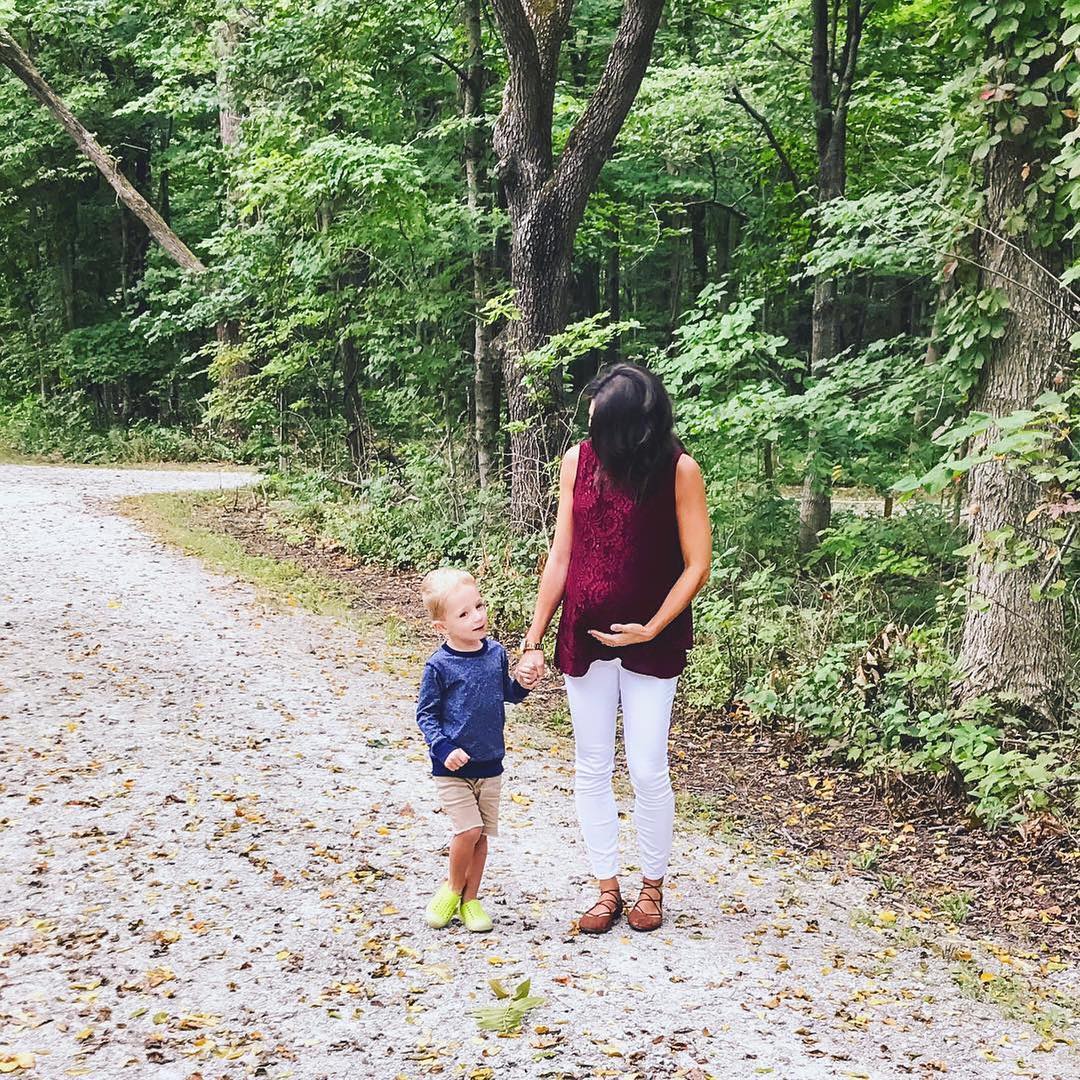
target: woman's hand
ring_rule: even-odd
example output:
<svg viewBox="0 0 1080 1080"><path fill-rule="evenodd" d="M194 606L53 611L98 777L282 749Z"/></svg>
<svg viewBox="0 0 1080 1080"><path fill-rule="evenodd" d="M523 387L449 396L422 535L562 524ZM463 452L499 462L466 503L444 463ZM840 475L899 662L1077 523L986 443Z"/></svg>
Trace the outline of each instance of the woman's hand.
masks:
<svg viewBox="0 0 1080 1080"><path fill-rule="evenodd" d="M627 624L612 624L609 633L597 630L588 630L589 634L602 643L610 647L619 647L644 643L652 640L655 635L645 626L639 623L631 623Z"/></svg>
<svg viewBox="0 0 1080 1080"><path fill-rule="evenodd" d="M545 662L543 652L538 649L529 649L524 652L514 671L514 677L524 688L531 689L536 686L545 673Z"/></svg>

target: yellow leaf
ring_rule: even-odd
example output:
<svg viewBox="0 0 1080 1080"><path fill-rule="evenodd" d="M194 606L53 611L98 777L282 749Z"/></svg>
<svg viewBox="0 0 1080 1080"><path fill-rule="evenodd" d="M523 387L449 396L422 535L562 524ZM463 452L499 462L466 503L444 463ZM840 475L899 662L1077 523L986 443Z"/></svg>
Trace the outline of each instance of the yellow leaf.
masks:
<svg viewBox="0 0 1080 1080"><path fill-rule="evenodd" d="M75 1037L77 1041L84 1041L92 1037L94 1031L90 1028L85 1028L77 1034Z"/></svg>
<svg viewBox="0 0 1080 1080"><path fill-rule="evenodd" d="M0 1055L0 1072L9 1073L21 1070L33 1068L35 1063L35 1059L33 1053L22 1052L11 1055Z"/></svg>
<svg viewBox="0 0 1080 1080"><path fill-rule="evenodd" d="M984 984L992 982L996 977L994 973L986 971L980 973L979 980Z"/></svg>
<svg viewBox="0 0 1080 1080"><path fill-rule="evenodd" d="M506 961L502 957L498 956L492 956L487 958L488 964L495 966L499 966L503 965Z"/></svg>
<svg viewBox="0 0 1080 1080"><path fill-rule="evenodd" d="M108 607L112 609L117 609L121 607L121 601L116 599L110 599L107 604Z"/></svg>
<svg viewBox="0 0 1080 1080"><path fill-rule="evenodd" d="M748 875L750 883L756 886L761 886L765 884L765 879L758 875L754 874L750 874Z"/></svg>
<svg viewBox="0 0 1080 1080"><path fill-rule="evenodd" d="M886 926L891 926L895 924L897 920L897 915L895 911L884 909L877 916L879 924Z"/></svg>
<svg viewBox="0 0 1080 1080"><path fill-rule="evenodd" d="M617 1046L613 1044L608 1044L599 1046L600 1051L605 1055L611 1057L623 1057L623 1051Z"/></svg>
<svg viewBox="0 0 1080 1080"><path fill-rule="evenodd" d="M391 903L386 905L381 911L381 915L388 916L399 914L399 910Z"/></svg>
<svg viewBox="0 0 1080 1080"><path fill-rule="evenodd" d="M514 793L510 797L512 802L520 805L527 806L531 805L532 799L526 795Z"/></svg>
<svg viewBox="0 0 1080 1080"><path fill-rule="evenodd" d="M290 950L286 949L280 949L275 955L277 960L282 961L287 960L291 955Z"/></svg>

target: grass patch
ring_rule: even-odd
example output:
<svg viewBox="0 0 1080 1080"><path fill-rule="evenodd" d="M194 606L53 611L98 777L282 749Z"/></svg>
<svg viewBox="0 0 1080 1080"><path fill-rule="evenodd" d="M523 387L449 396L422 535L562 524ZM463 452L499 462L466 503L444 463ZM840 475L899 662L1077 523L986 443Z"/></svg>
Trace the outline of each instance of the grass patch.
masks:
<svg viewBox="0 0 1080 1080"><path fill-rule="evenodd" d="M1021 973L1008 971L997 973L985 971L975 961L964 961L952 970L953 981L964 996L994 1005L1005 1018L1030 1024L1048 1043L1041 1049L1050 1050L1059 1033L1070 1027L1080 1012L1080 1002L1065 994L1033 985Z"/></svg>
<svg viewBox="0 0 1080 1080"><path fill-rule="evenodd" d="M260 601L280 610L301 607L317 614L332 616L352 628L367 633L383 629L383 621L357 610L346 589L331 577L301 566L293 561L248 553L236 539L200 525L196 519L198 508L224 498L220 493L156 494L131 497L121 501L121 510L141 524L156 537L202 560L212 569L233 575L256 586ZM403 624L395 629L394 640L399 642L405 630Z"/></svg>

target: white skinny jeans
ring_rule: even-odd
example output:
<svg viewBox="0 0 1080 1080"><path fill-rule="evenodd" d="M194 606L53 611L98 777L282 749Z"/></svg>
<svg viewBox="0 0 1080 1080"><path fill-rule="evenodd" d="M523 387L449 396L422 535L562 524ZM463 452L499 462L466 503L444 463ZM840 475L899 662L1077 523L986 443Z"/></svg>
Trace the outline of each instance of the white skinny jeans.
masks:
<svg viewBox="0 0 1080 1080"><path fill-rule="evenodd" d="M668 771L668 738L677 678L663 679L627 671L619 659L594 661L583 677L564 676L575 737L575 795L577 810L593 875L600 879L616 877L619 870L618 845L618 814L612 786L617 708L622 703L624 743L629 771L635 795L634 820L643 875L657 880L665 875L672 845L674 799Z"/></svg>

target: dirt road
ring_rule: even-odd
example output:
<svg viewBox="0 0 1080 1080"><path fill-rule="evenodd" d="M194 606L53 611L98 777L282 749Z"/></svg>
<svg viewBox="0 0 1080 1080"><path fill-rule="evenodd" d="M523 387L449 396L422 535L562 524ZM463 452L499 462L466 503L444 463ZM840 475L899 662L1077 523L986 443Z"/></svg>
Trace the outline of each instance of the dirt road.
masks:
<svg viewBox="0 0 1080 1080"><path fill-rule="evenodd" d="M252 591L155 542L110 506L121 495L242 483L237 475L0 466L0 1068L20 1054L18 1075L38 1077L236 1078L503 1077L875 1078L1080 1077L1067 1023L1050 999L1076 982L1041 955L1029 958L944 936L936 924L884 909L865 882L831 879L798 860L679 826L665 929L650 937L622 930L597 940L573 935L572 922L586 895L586 865L573 817L570 747L516 714L511 717L504 830L493 850L487 892L497 929L486 937L425 928L419 915L441 872L444 834L412 717L414 685L380 670L377 644L321 617L264 610ZM515 1038L479 1030L468 1010L495 1002L487 981L526 979L544 1000ZM625 862L635 862L627 828Z"/></svg>

